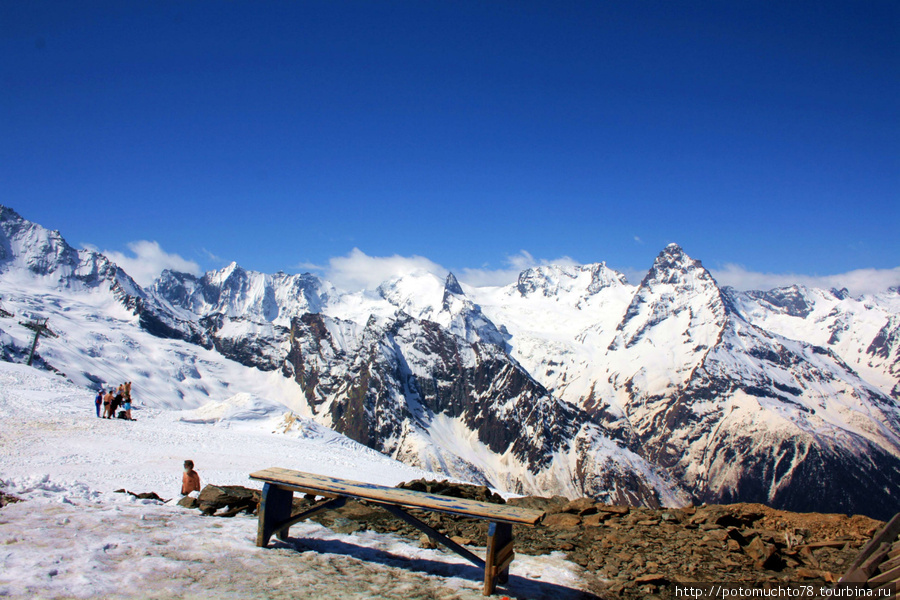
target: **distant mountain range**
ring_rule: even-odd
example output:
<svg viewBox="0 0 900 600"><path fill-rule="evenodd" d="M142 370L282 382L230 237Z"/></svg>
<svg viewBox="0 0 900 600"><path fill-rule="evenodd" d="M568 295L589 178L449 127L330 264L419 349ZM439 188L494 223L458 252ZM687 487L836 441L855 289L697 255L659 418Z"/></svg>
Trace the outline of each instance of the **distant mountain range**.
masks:
<svg viewBox="0 0 900 600"><path fill-rule="evenodd" d="M260 371L280 378L272 390L289 408L403 462L514 492L596 497L608 502L652 505L698 502L760 502L789 510L862 513L882 518L895 514L900 498L900 291L853 298L847 291L793 287L748 293L719 287L709 272L674 243L663 250L637 287L603 263L579 266L544 266L523 271L514 285L477 289L422 271L383 282L376 290L348 293L313 275L263 274L232 265L200 276L166 271L146 290L100 253L71 248L59 234L24 220L11 209L0 206L0 297L39 309L45 289L76 304L108 297L127 315L114 321L176 343L167 364L176 364L184 348L206 349L204 361L221 361L219 387L239 392L242 379ZM41 346L42 363L87 386L105 379L82 365L109 362L110 349L79 348L72 330L68 347ZM0 319L0 352L5 360L21 361L23 341ZM194 406L203 399L179 388L180 396L157 399L165 407ZM78 325L57 306L54 321L63 332ZM96 318L93 328L111 327L113 322ZM195 387L211 395L212 384ZM83 364L78 353L95 358Z"/></svg>

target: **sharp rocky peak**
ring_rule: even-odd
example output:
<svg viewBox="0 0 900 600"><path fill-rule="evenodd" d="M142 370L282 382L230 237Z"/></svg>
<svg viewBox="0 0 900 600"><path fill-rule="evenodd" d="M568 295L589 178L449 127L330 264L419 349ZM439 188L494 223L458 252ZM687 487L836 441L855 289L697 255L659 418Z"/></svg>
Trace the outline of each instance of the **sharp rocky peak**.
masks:
<svg viewBox="0 0 900 600"><path fill-rule="evenodd" d="M672 243L667 246L656 258L653 265L642 282L642 286L658 283L679 284L689 278L715 284L711 275L702 265L702 261L690 258L678 244Z"/></svg>
<svg viewBox="0 0 900 600"><path fill-rule="evenodd" d="M442 301L442 308L445 310L451 310L452 304L454 298L465 298L465 294L461 286L452 272L447 275L444 286L444 291Z"/></svg>
<svg viewBox="0 0 900 600"><path fill-rule="evenodd" d="M464 292L459 282L455 276L451 271L447 276L445 280L445 294L464 295Z"/></svg>

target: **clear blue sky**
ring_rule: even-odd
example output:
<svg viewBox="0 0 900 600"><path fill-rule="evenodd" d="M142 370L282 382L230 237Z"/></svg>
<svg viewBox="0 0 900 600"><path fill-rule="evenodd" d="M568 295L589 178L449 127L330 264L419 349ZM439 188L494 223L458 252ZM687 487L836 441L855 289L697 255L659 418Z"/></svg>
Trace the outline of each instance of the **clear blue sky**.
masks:
<svg viewBox="0 0 900 600"><path fill-rule="evenodd" d="M665 244L674 240L709 266L737 263L756 271L819 274L900 266L900 1L679 2L370 2L52 2L13 0L0 3L0 200L33 221L61 230L70 242L119 251L135 240L149 240L206 268L222 266L204 251L260 271L292 270L300 262L322 264L357 247L369 255L421 255L452 269L502 266L506 257L525 249L537 258L571 257L582 262L605 260L616 268L646 268Z"/></svg>

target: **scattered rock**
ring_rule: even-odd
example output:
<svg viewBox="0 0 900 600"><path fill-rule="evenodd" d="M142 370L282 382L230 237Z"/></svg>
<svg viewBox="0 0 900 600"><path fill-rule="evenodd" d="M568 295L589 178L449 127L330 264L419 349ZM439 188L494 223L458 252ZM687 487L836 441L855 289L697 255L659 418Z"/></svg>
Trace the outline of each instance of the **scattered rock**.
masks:
<svg viewBox="0 0 900 600"><path fill-rule="evenodd" d="M508 505L544 512L548 514L562 512L563 507L569 504L569 500L562 496L545 497L533 496L526 496L528 497L512 498L506 502Z"/></svg>
<svg viewBox="0 0 900 600"><path fill-rule="evenodd" d="M859 548L884 524L865 517L779 511L757 504L712 505L699 507L654 509L596 504L590 499L568 500L559 496L550 498L530 497L509 499L508 504L547 513L539 527L514 527L515 549L518 554L538 555L561 551L594 579L591 592L607 600L644 600L655 597L668 598L666 586L674 582L718 581L725 582L755 581L759 583L793 581L824 583L834 582L854 558ZM340 532L368 530L403 536L427 549L436 545L422 532L375 505L349 500L344 507L315 514L311 519ZM411 514L462 545L484 546L486 540L487 522L431 512L411 510ZM482 486L458 486L444 482L415 481L404 484L404 488L476 499L489 497ZM294 494L295 513L310 505L311 499ZM205 491L203 498L222 504L224 497ZM594 509L594 514L579 514Z"/></svg>
<svg viewBox="0 0 900 600"><path fill-rule="evenodd" d="M574 500L569 502L562 508L561 512L566 513L571 513L581 516L594 514L598 512L595 501L587 497Z"/></svg>
<svg viewBox="0 0 900 600"><path fill-rule="evenodd" d="M545 527L552 528L570 529L578 527L581 523L581 518L577 515L569 513L554 513L544 517L542 523Z"/></svg>
<svg viewBox="0 0 900 600"><path fill-rule="evenodd" d="M197 499L191 496L185 496L177 502L178 505L190 509L199 508L200 504Z"/></svg>
<svg viewBox="0 0 900 600"><path fill-rule="evenodd" d="M206 485L198 496L200 510L206 515L214 515L219 510L227 507L227 517L242 511L253 513L257 510L261 491L240 486L224 486Z"/></svg>
<svg viewBox="0 0 900 600"><path fill-rule="evenodd" d="M0 508L13 503L22 501L20 499L11 495L0 492Z"/></svg>
<svg viewBox="0 0 900 600"><path fill-rule="evenodd" d="M349 534L360 530L362 527L360 523L356 521L342 517L334 519L331 528L335 533L344 534Z"/></svg>
<svg viewBox="0 0 900 600"><path fill-rule="evenodd" d="M600 512L593 514L585 517L582 522L585 527L598 527L611 516L607 513L598 513Z"/></svg>
<svg viewBox="0 0 900 600"><path fill-rule="evenodd" d="M458 536L451 536L450 539L460 545L464 546L473 545L474 541L470 538Z"/></svg>
<svg viewBox="0 0 900 600"><path fill-rule="evenodd" d="M402 483L396 487L406 489L434 494L438 495L469 499L486 502L500 504L505 504L506 500L501 496L491 491L488 487L469 484L464 484L452 483L445 480L437 482L421 479Z"/></svg>
<svg viewBox="0 0 900 600"><path fill-rule="evenodd" d="M603 512L616 514L621 515L627 515L630 511L630 507L626 506L610 505L606 505L598 504L594 506L596 506L597 510Z"/></svg>

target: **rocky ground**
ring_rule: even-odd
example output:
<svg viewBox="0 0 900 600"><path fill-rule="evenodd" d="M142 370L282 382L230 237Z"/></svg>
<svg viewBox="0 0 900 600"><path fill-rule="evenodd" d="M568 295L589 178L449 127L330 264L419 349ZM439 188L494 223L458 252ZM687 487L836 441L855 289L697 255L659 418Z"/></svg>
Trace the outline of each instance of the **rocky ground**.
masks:
<svg viewBox="0 0 900 600"><path fill-rule="evenodd" d="M671 584L695 582L798 583L823 584L836 582L861 548L884 523L867 517L812 513L791 513L756 504L709 505L677 509L655 509L602 505L588 498L571 501L564 498L523 497L510 500L509 504L546 512L544 519L537 527L515 527L516 552L527 554L542 554L563 550L570 560L584 567L593 592L602 598L645 599L673 597ZM363 530L394 533L428 545L432 542L416 529L378 507L352 501L339 509L320 513L312 519L342 533ZM260 492L244 488L207 486L193 504L205 513L225 516L256 509ZM430 512L410 511L413 515L464 545L484 546L487 523ZM421 481L414 481L400 486L432 493L503 503L503 499L484 487ZM295 497L296 510L311 503L311 499Z"/></svg>

